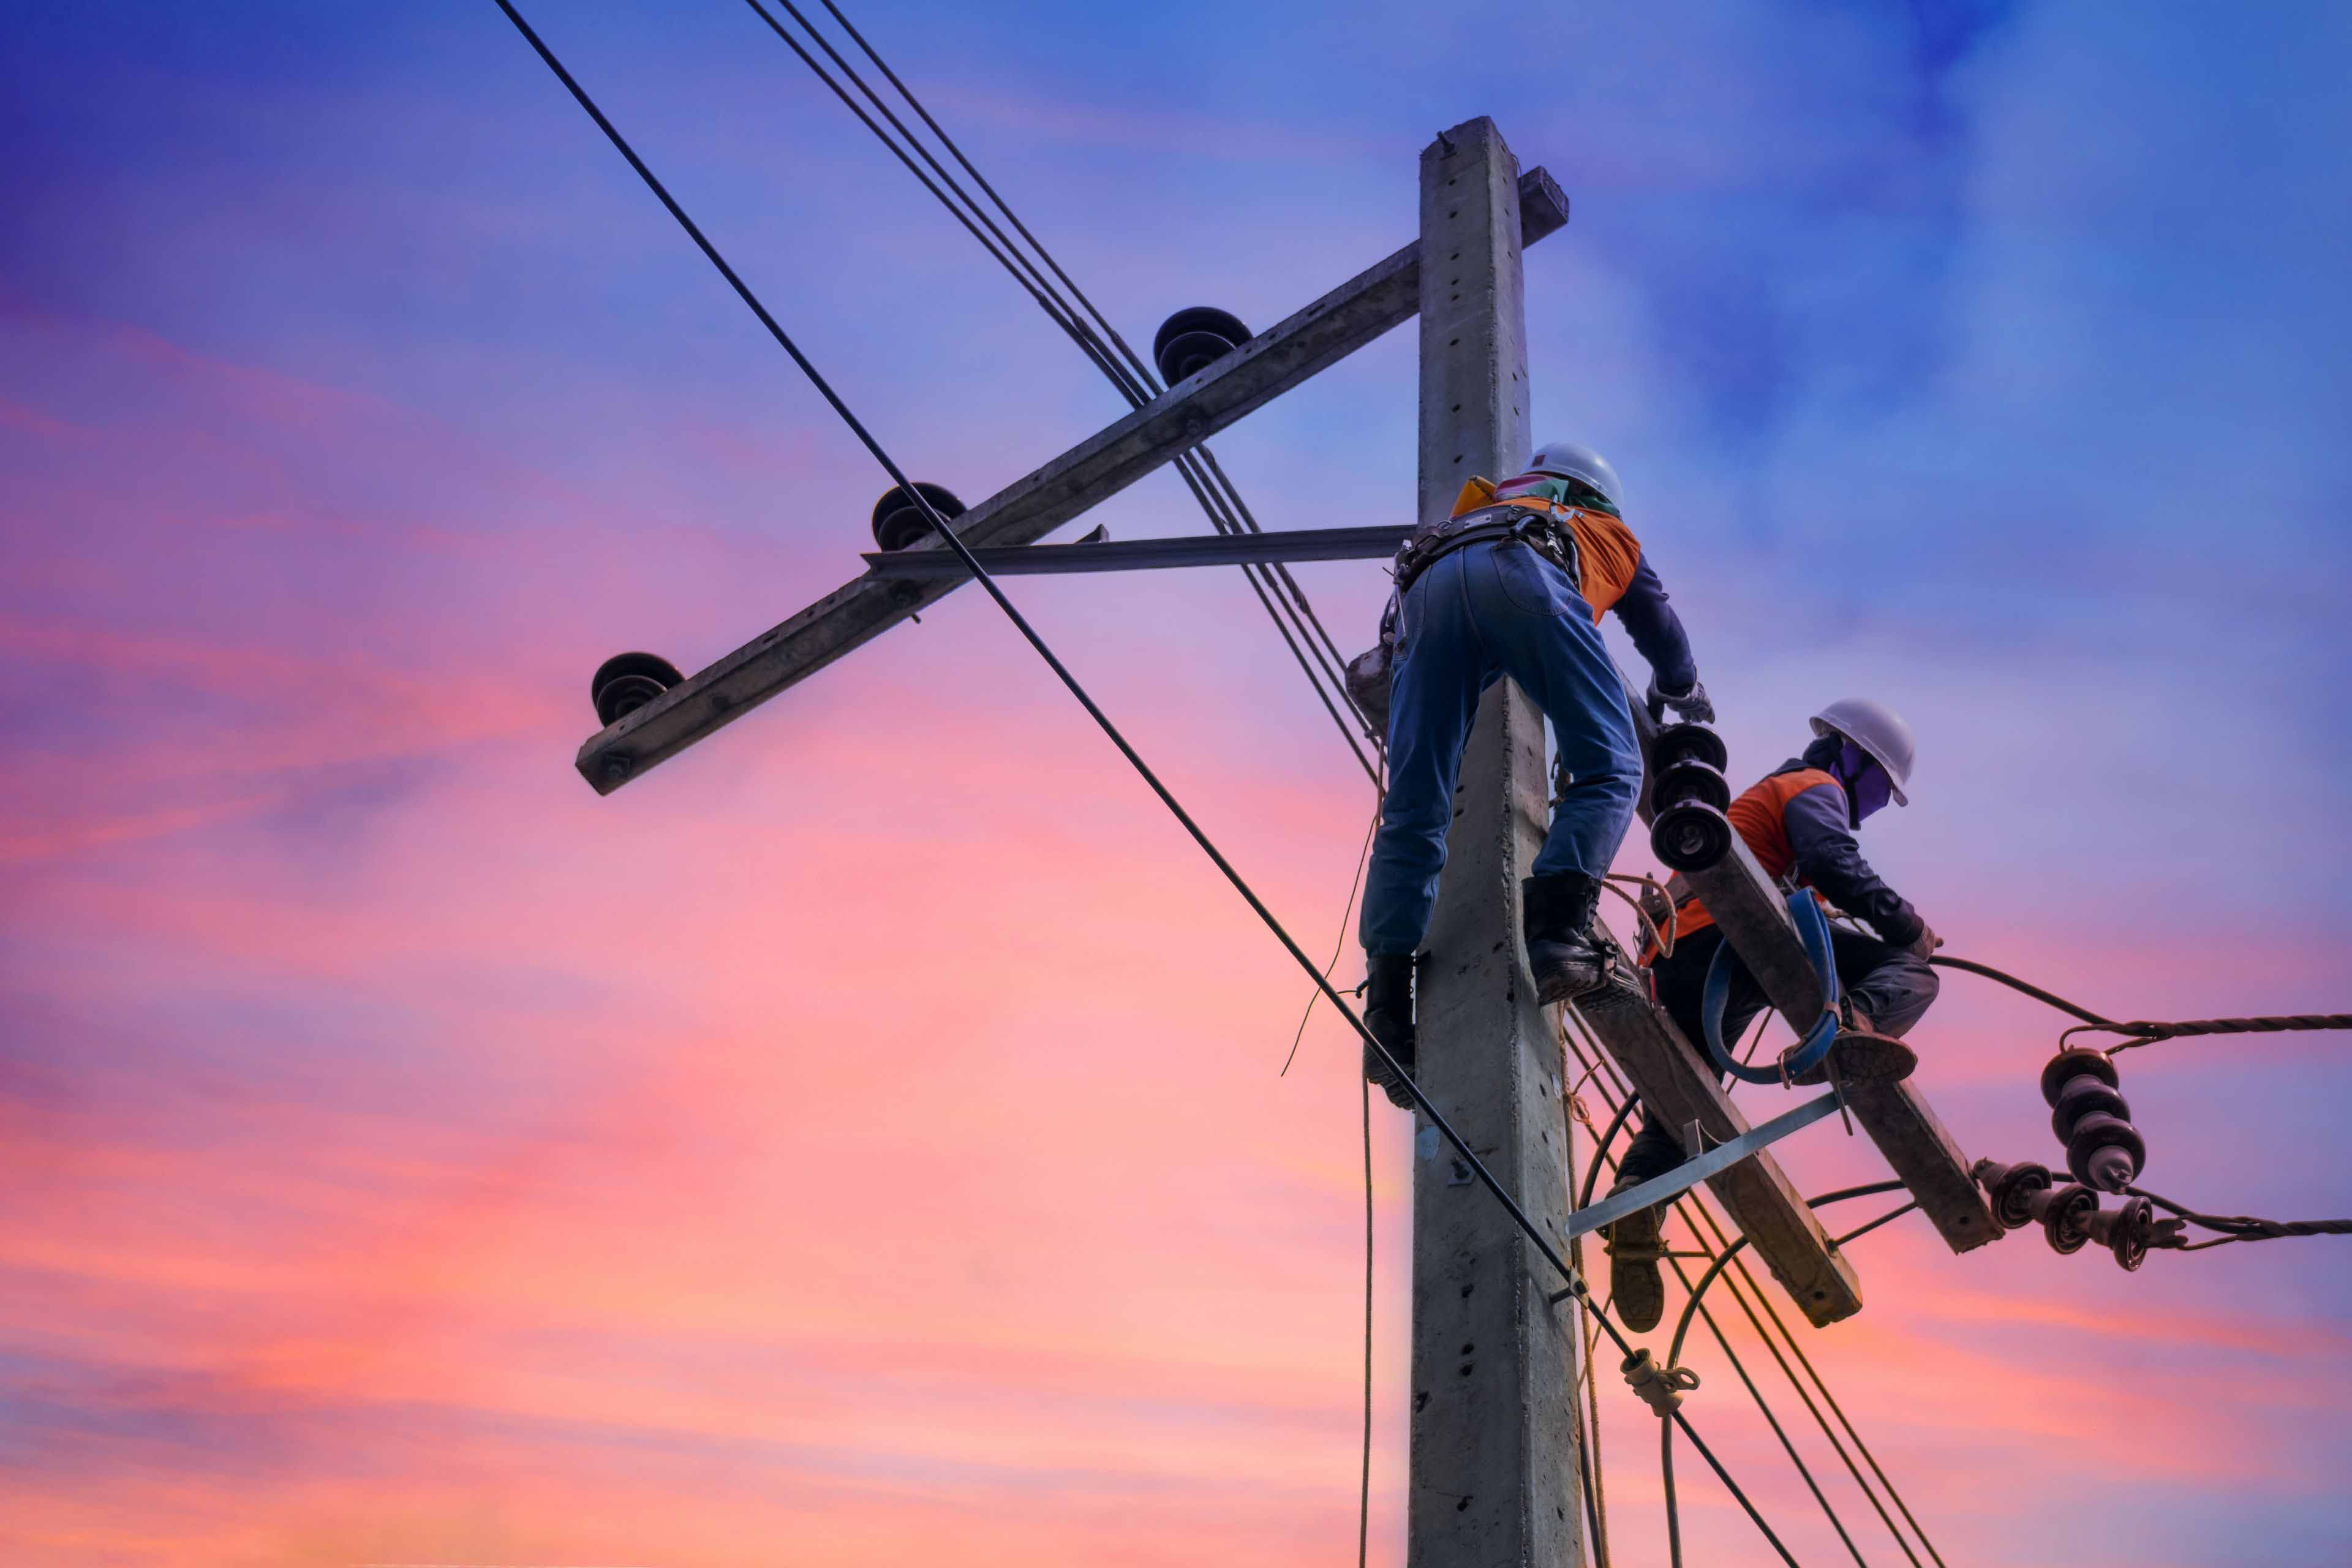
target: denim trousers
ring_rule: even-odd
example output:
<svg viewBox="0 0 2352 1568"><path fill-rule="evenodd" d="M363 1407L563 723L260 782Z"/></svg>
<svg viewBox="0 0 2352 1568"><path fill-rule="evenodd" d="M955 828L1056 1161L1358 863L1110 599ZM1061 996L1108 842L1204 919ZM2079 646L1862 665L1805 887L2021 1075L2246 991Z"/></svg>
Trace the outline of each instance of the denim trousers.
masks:
<svg viewBox="0 0 2352 1568"><path fill-rule="evenodd" d="M1392 684L1388 740L1389 783L1363 896L1359 934L1368 954L1412 954L1425 934L1443 868L1461 762L1483 692L1501 676L1514 679L1551 722L1567 784L1531 872L1604 874L1633 817L1643 769L1624 687L1587 604L1565 572L1523 543L1508 540L1473 544L1438 558L1412 583L1403 597Z"/></svg>

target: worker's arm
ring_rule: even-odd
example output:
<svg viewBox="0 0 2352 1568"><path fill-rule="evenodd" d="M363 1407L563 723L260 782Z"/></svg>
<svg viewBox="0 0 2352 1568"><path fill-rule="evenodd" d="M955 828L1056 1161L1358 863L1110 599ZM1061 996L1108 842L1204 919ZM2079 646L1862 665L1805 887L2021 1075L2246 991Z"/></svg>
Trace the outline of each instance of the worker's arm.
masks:
<svg viewBox="0 0 2352 1568"><path fill-rule="evenodd" d="M1644 552L1631 583L1612 608L1640 653L1653 669L1656 690L1669 695L1692 691L1698 677L1688 638L1662 583Z"/></svg>
<svg viewBox="0 0 2352 1568"><path fill-rule="evenodd" d="M1883 940L1899 948L1917 942L1926 925L1915 909L1876 874L1863 856L1850 826L1850 806L1844 792L1834 784L1823 784L1800 793L1788 803L1783 818L1798 872L1802 879L1846 912L1866 921Z"/></svg>

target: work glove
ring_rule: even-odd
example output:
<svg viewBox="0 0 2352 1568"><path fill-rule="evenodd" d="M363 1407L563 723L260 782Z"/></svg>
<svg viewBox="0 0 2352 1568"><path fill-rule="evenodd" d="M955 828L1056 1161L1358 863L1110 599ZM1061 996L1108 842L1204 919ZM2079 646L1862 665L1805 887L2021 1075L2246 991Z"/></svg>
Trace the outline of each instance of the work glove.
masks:
<svg viewBox="0 0 2352 1568"><path fill-rule="evenodd" d="M1910 944L1907 950L1912 955L1923 962L1928 960L1933 952L1944 945L1943 940L1923 921L1918 937Z"/></svg>
<svg viewBox="0 0 2352 1568"><path fill-rule="evenodd" d="M1711 724L1715 721L1716 712L1702 683L1695 679L1687 689L1678 694L1662 691L1654 674L1645 694L1645 701L1654 722L1670 707L1682 721Z"/></svg>

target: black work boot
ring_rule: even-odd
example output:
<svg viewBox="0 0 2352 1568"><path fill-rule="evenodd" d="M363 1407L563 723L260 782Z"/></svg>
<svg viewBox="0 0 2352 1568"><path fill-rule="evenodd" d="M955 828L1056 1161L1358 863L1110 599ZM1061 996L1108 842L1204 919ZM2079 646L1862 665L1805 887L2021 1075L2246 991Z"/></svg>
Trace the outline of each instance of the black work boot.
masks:
<svg viewBox="0 0 2352 1568"><path fill-rule="evenodd" d="M1900 1039L1878 1032L1868 1016L1849 1005L1848 1019L1822 1062L1792 1078L1792 1083L1811 1087L1828 1082L1832 1065L1841 1082L1895 1082L1908 1078L1917 1066L1916 1053Z"/></svg>
<svg viewBox="0 0 2352 1568"><path fill-rule="evenodd" d="M1412 987L1414 961L1411 954L1368 954L1368 974L1363 1022L1407 1075L1416 1071L1417 1040L1413 1015ZM1363 1052L1365 1076L1398 1107L1411 1110L1414 1103L1398 1072L1368 1042Z"/></svg>
<svg viewBox="0 0 2352 1568"><path fill-rule="evenodd" d="M1608 960L1590 933L1601 885L1599 879L1580 873L1559 873L1523 879L1523 921L1528 957L1541 1003L1548 1005L1568 1001L1603 988L1608 975Z"/></svg>
<svg viewBox="0 0 2352 1568"><path fill-rule="evenodd" d="M1605 1242L1611 1262L1610 1305L1626 1329L1639 1333L1656 1327L1662 1318L1665 1300L1659 1264L1663 1255L1661 1206L1653 1205L1622 1218L1606 1228ZM1673 1138L1648 1118L1628 1149L1610 1194L1613 1195L1666 1173L1681 1163L1684 1154Z"/></svg>

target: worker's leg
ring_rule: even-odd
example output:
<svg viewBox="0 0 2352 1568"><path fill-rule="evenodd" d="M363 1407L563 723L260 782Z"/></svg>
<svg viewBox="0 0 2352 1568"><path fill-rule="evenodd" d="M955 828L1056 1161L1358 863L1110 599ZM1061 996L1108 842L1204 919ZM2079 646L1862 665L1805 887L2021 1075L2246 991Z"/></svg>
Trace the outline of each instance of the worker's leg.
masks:
<svg viewBox="0 0 2352 1568"><path fill-rule="evenodd" d="M1505 673L1517 682L1552 723L1565 781L1546 840L1521 888L1527 952L1540 1000L1552 1004L1589 993L1605 982L1607 956L1591 932L1601 883L1632 819L1641 780L1641 762L1621 679L1585 603L1563 571L1526 545L1507 542L1466 551L1465 579L1483 641Z"/></svg>
<svg viewBox="0 0 2352 1568"><path fill-rule="evenodd" d="M1939 993L1939 975L1927 962L1908 951L1841 926L1832 927L1832 947L1841 986L1856 1009L1868 1017L1873 1032L1899 1038L1906 1034L1931 1005Z"/></svg>
<svg viewBox="0 0 2352 1568"><path fill-rule="evenodd" d="M1424 937L1444 864L1461 760L1482 690L1496 678L1464 596L1463 566L1466 552L1457 551L1433 563L1404 595L1391 697L1387 787L1365 884L1359 934L1368 955L1412 955Z"/></svg>
<svg viewBox="0 0 2352 1568"><path fill-rule="evenodd" d="M1391 689L1388 744L1389 773L1381 822L1367 874L1359 932L1368 957L1364 1022L1395 1065L1367 1045L1364 1058L1366 1076L1402 1109L1412 1104L1401 1075L1418 1071L1412 997L1413 954L1425 934L1444 864L1461 759L1482 689L1495 678L1466 611L1462 590L1460 552L1433 563L1404 595Z"/></svg>
<svg viewBox="0 0 2352 1568"><path fill-rule="evenodd" d="M1677 942L1672 955L1656 959L1652 966L1660 1006L1696 1050L1705 1057L1701 1013L1706 973L1724 941L1720 928L1707 926ZM1628 1185L1662 1174L1685 1158L1675 1130L1643 1105L1643 1124L1620 1163L1620 1181ZM1731 969L1731 984L1722 1032L1727 1048L1736 1054L1746 1031L1767 1005L1762 989L1735 952L1726 961Z"/></svg>
<svg viewBox="0 0 2352 1568"><path fill-rule="evenodd" d="M1598 879L1608 871L1633 816L1643 770L1622 681L1586 603L1562 571L1525 545L1507 543L1470 550L1467 572L1480 631L1503 671L1518 683L1551 722L1566 782L1544 845L1531 868L1538 876L1574 873Z"/></svg>

